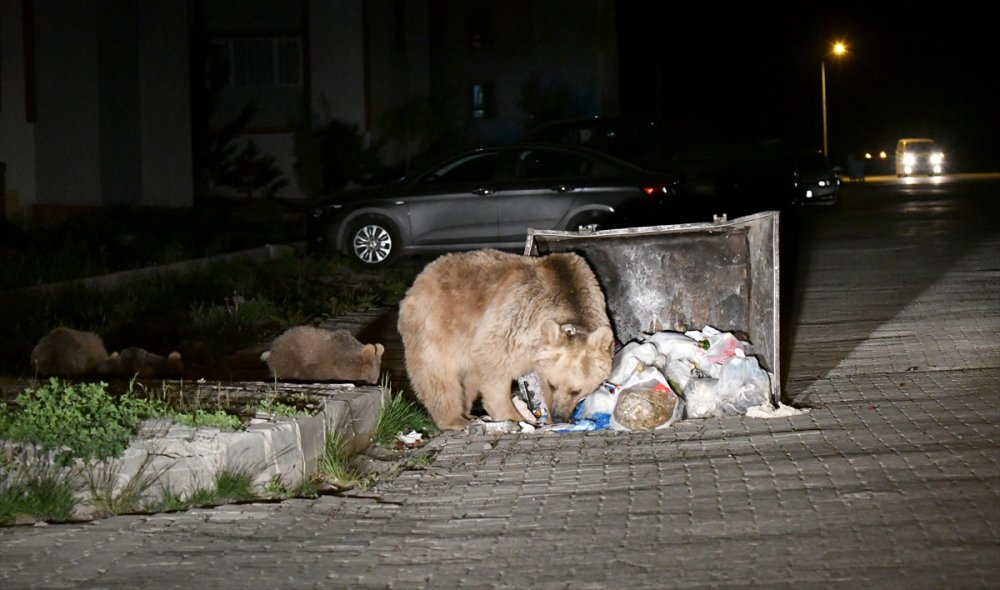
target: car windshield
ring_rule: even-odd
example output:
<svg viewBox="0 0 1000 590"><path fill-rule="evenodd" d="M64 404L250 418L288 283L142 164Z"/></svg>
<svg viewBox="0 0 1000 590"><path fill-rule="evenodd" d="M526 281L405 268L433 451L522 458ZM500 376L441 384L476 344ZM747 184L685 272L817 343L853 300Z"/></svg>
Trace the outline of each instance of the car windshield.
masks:
<svg viewBox="0 0 1000 590"><path fill-rule="evenodd" d="M912 151L923 153L930 152L934 150L936 146L933 142L928 141L926 142L919 142L911 144L910 149Z"/></svg>

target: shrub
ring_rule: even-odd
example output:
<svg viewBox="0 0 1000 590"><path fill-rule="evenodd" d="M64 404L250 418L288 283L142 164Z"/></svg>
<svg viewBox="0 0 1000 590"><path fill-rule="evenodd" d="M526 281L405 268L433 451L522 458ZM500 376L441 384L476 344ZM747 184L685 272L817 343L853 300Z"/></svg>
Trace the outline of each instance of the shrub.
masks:
<svg viewBox="0 0 1000 590"><path fill-rule="evenodd" d="M24 390L16 399L16 409L0 411L0 438L35 443L52 450L64 450L68 453L59 459L67 461L75 457L86 461L119 456L127 447L141 420L158 414L162 410L157 404L125 393L118 400L106 392L107 383L64 383L53 377L47 384Z"/></svg>

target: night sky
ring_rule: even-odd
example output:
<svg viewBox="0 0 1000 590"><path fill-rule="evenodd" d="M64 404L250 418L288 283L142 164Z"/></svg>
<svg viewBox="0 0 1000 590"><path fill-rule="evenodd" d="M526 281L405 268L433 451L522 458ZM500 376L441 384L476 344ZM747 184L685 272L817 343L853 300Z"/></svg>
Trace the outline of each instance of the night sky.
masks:
<svg viewBox="0 0 1000 590"><path fill-rule="evenodd" d="M822 148L821 60L837 39L849 45L847 56L826 58L828 127L831 160L838 162L851 153L893 148L898 137L929 136L943 146L956 169L970 171L1000 171L1000 49L1000 32L995 18L986 14L988 4L938 3L921 12L913 2L908 13L900 2L826 3L701 2L695 7L621 0L619 19L622 60L622 115L663 117L680 137L751 141L782 139L806 148Z"/></svg>

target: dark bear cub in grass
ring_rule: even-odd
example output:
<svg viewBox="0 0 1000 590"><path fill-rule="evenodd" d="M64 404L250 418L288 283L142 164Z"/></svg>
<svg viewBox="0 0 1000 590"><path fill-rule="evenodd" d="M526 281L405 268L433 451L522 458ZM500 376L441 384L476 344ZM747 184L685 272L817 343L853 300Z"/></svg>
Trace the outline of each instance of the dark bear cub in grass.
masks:
<svg viewBox="0 0 1000 590"><path fill-rule="evenodd" d="M32 351L30 357L33 370L40 376L59 376L68 377L104 374L109 367L110 357L102 339L97 333L81 331L65 327L57 327L41 338Z"/></svg>
<svg viewBox="0 0 1000 590"><path fill-rule="evenodd" d="M140 378L169 377L180 377L183 373L183 363L180 353L175 351L164 357L138 347L128 347L119 352L112 353L109 362L112 366L109 373L125 377L131 377L136 376Z"/></svg>
<svg viewBox="0 0 1000 590"><path fill-rule="evenodd" d="M37 374L43 376L77 377L90 376L104 376L152 378L163 377L180 377L184 369L180 353L175 351L164 357L138 347L130 347L109 355L101 337L96 333L59 326L40 339L31 354L31 364Z"/></svg>
<svg viewBox="0 0 1000 590"><path fill-rule="evenodd" d="M266 362L273 378L302 381L345 381L375 384L379 381L381 359L385 349L382 344L362 344L348 330L331 330L308 326L298 326L288 330L275 339L270 349L260 357Z"/></svg>

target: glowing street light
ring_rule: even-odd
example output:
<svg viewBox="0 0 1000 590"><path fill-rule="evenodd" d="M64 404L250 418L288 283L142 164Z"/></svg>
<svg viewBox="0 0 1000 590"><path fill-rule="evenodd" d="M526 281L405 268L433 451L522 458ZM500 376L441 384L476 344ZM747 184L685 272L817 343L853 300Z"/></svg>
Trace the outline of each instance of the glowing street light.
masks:
<svg viewBox="0 0 1000 590"><path fill-rule="evenodd" d="M825 68L825 56L821 61L821 80L822 102L823 134L823 155L828 158L828 142L827 119L826 89ZM847 52L847 48L845 43L841 41L836 41L833 46L831 52L835 57L839 57Z"/></svg>

